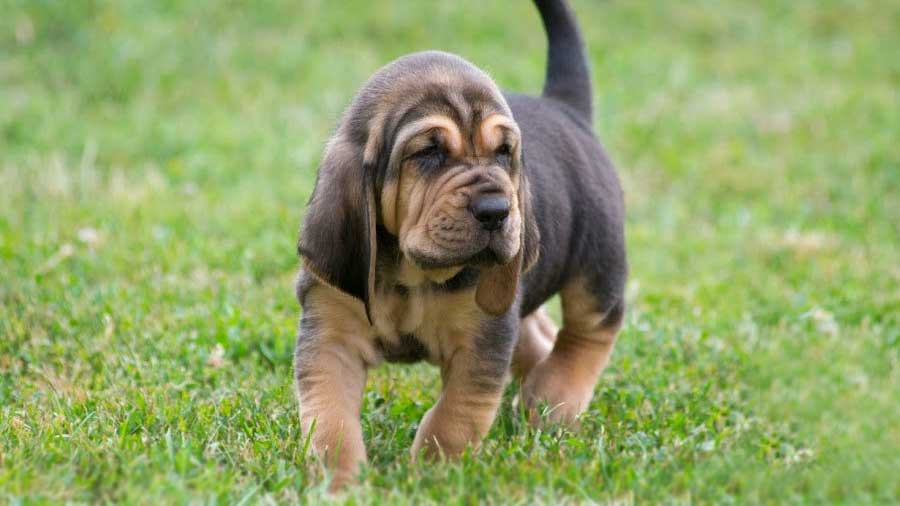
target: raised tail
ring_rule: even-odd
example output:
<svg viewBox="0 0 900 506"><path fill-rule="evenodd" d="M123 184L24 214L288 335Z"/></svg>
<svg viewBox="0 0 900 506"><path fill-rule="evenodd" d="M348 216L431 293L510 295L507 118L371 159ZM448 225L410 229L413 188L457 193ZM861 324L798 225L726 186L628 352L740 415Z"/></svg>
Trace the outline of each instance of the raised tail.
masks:
<svg viewBox="0 0 900 506"><path fill-rule="evenodd" d="M534 0L541 16L548 40L548 59L543 96L556 99L570 106L579 115L592 122L592 90L591 77L583 41L574 15L565 0Z"/></svg>

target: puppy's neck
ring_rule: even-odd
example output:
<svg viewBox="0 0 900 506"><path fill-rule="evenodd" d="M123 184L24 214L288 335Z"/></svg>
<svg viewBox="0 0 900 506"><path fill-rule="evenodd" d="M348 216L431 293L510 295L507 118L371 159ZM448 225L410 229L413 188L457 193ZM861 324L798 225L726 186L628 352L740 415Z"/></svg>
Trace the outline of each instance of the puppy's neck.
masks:
<svg viewBox="0 0 900 506"><path fill-rule="evenodd" d="M404 256L400 249L397 239L381 226L377 229L378 237L378 261L377 283L386 289L395 286L399 286L406 290L425 288L435 285L442 285L459 276L463 271L473 269L461 266L433 269L423 269Z"/></svg>
<svg viewBox="0 0 900 506"><path fill-rule="evenodd" d="M448 280L454 277L461 271L463 267L459 266L437 269L421 269L408 259L404 257L400 261L397 278L398 284L411 288L419 287L428 283L442 284Z"/></svg>

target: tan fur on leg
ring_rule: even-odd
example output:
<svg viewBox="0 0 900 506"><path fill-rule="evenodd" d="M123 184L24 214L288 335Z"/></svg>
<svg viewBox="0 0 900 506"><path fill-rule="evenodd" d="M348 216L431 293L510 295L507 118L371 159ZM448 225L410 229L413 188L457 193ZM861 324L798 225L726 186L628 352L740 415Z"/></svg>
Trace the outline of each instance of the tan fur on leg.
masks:
<svg viewBox="0 0 900 506"><path fill-rule="evenodd" d="M423 416L411 450L414 461L421 455L427 458L443 457L452 459L457 457L470 445L476 448L490 428L501 400L504 382L502 376L495 381L487 383L477 380L477 376L473 376L474 355L468 350L458 350L443 368L442 375L444 383L440 400Z"/></svg>
<svg viewBox="0 0 900 506"><path fill-rule="evenodd" d="M609 360L621 322L621 307L605 312L599 312L600 303L585 287L582 282L574 282L562 290L562 301L564 320L563 328L559 331L556 342L550 355L531 370L522 386L523 398L527 406L532 412L532 422L539 423L536 410L539 404L546 403L550 409L548 417L551 422L572 423L587 407L591 399L596 382Z"/></svg>
<svg viewBox="0 0 900 506"><path fill-rule="evenodd" d="M302 428L305 435L312 429L312 447L334 473L329 489L335 491L353 479L359 469L367 460L360 422L361 399L365 383L366 373L362 361L347 350L328 343L325 348L318 351L308 370L303 371L298 380L298 388Z"/></svg>

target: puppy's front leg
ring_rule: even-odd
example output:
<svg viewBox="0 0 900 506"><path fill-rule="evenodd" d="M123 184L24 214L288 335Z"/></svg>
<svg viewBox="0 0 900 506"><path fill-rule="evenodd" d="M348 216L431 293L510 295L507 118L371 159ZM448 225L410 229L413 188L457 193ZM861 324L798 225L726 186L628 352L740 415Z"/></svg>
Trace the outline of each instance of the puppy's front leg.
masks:
<svg viewBox="0 0 900 506"><path fill-rule="evenodd" d="M334 474L329 490L337 490L351 480L366 461L366 455L360 421L361 400L366 379L366 368L360 356L341 344L321 334L312 333L304 335L302 323L295 358L295 369L299 398L302 430L305 436L312 431L311 441L314 451L323 458L327 466Z"/></svg>
<svg viewBox="0 0 900 506"><path fill-rule="evenodd" d="M501 400L509 363L510 350L501 360L489 361L479 356L477 351L461 347L442 366L443 387L439 401L423 416L412 447L412 456L414 460L422 454L427 457L443 456L449 458L457 458L469 444L476 448L490 428Z"/></svg>

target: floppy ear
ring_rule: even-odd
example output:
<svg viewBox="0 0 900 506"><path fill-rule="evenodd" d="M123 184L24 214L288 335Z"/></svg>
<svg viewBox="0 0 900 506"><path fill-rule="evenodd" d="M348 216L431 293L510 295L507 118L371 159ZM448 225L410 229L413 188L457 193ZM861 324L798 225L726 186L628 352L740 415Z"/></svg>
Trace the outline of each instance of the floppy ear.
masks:
<svg viewBox="0 0 900 506"><path fill-rule="evenodd" d="M298 252L303 259L306 268L322 281L362 301L365 307L366 315L371 324L370 298L374 293L376 252L376 223L374 189L375 183L375 171L372 160L367 160L365 155L374 151L344 140L339 135L329 142L320 165L313 193L308 204L298 243Z"/></svg>
<svg viewBox="0 0 900 506"><path fill-rule="evenodd" d="M480 275L475 295L478 306L487 313L496 316L503 314L508 310L515 300L519 282L522 273L526 272L536 263L539 253L539 230L534 216L531 211L530 192L524 171L520 171L520 183L517 196L522 223L521 224L520 249L512 261L506 264L483 269Z"/></svg>
<svg viewBox="0 0 900 506"><path fill-rule="evenodd" d="M518 195L522 217L522 237L521 250L523 257L521 272L526 272L532 268L539 258L540 252L540 233L535 215L532 209L532 205L530 185L523 169L521 172L521 180Z"/></svg>

